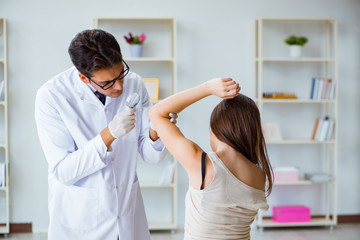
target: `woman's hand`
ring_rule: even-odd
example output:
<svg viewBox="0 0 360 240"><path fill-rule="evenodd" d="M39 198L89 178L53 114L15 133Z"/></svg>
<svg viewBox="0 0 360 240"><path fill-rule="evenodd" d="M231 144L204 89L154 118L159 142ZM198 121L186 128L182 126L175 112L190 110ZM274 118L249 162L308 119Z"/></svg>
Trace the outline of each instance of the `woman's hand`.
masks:
<svg viewBox="0 0 360 240"><path fill-rule="evenodd" d="M235 82L232 78L215 78L205 83L206 85L209 89L211 93L212 94L217 96L223 99L227 99L232 98L238 95L240 90L239 84Z"/></svg>

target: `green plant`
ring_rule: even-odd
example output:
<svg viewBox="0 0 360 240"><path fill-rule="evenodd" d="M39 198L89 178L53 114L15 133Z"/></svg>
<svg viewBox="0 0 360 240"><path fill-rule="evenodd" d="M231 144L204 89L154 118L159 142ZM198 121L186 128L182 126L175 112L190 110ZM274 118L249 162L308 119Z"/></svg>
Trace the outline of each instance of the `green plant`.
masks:
<svg viewBox="0 0 360 240"><path fill-rule="evenodd" d="M292 35L290 36L284 40L285 43L289 45L295 45L304 46L308 41L308 39L307 38L303 36L298 36Z"/></svg>

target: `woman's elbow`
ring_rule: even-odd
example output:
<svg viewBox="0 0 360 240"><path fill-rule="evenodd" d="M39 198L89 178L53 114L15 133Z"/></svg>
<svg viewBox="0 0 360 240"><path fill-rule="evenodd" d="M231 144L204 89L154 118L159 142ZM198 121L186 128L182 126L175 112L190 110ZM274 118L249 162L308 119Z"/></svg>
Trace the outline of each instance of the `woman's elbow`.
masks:
<svg viewBox="0 0 360 240"><path fill-rule="evenodd" d="M155 118L156 112L157 111L153 108L155 107L151 107L149 111L149 117L152 122Z"/></svg>

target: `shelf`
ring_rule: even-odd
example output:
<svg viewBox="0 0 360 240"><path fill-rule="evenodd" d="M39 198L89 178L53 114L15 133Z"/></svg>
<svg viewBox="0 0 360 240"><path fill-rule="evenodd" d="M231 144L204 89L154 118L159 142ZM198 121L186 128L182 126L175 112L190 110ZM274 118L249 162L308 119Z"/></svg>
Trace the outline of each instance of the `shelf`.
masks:
<svg viewBox="0 0 360 240"><path fill-rule="evenodd" d="M102 17L94 19L94 28L99 28L112 33L117 38L122 50L124 60L129 63L131 71L135 72L144 78L158 78L160 87L158 90L158 96L159 100L151 100L153 105L175 92L177 79L176 40L176 22L174 18L154 18L142 17L138 18L126 17ZM177 216L177 191L176 164L172 169L174 176L172 180L163 181L170 184L161 184L160 178L169 166L166 162L162 161L163 162L156 165L148 166L142 164L138 164L137 168L139 175L140 187L143 192L143 199L146 213L148 217L149 230L173 230L177 228L176 224ZM148 40L144 43L143 56L138 58L131 57L131 53L127 42L124 40L123 35L130 32L135 33L145 33ZM169 153L166 158L174 159ZM167 218L166 214L171 213L171 218Z"/></svg>
<svg viewBox="0 0 360 240"><path fill-rule="evenodd" d="M337 122L336 122L330 139L322 141L312 139L310 129L314 129L314 123L306 120L319 119L319 114L323 116L329 116L333 121L337 120L338 112L338 105L337 42L337 20L333 18L323 19L307 18L260 18L254 21L255 32L254 62L254 79L255 87L254 96L264 123L276 123L286 134L287 138L276 138L282 140L270 140L266 141L270 162L274 157L277 166L296 166L302 171L324 172L334 177L329 181L315 182L304 179L298 181L280 182L273 183L280 190L272 193L269 197L269 209L274 206L294 203L307 205L315 212L320 212L321 216L312 216L311 222L279 223L273 221L259 212L256 222L257 227L285 227L318 226L332 226L337 224L337 178ZM304 48L303 57L295 58L290 57L289 47L284 44L284 38L295 32L299 32L310 39L308 49ZM335 88L324 88L325 84L318 84L317 91L326 89L331 91L333 97L325 99L310 99L310 91L314 81L310 82L314 77L332 79L331 83L335 83ZM263 93L277 92L282 93L293 93L302 98L299 99L263 98ZM267 129L272 131L268 136L276 135L277 125L273 128ZM316 206L315 202L307 202L307 196L319 201ZM321 187L322 191L312 192ZM301 135L305 130L309 135ZM282 195L290 195L284 199ZM301 113L299 118L297 113ZM304 159L309 161L300 161Z"/></svg>
<svg viewBox="0 0 360 240"><path fill-rule="evenodd" d="M274 104L283 103L308 103L312 104L327 103L333 103L337 102L333 99L320 99L316 100L310 99L257 99L254 101L258 102L269 103L276 103Z"/></svg>
<svg viewBox="0 0 360 240"><path fill-rule="evenodd" d="M150 21L162 21L166 20L170 21L174 19L175 18L145 18L147 17L141 18L125 18L127 17L121 18L111 18L103 17L99 17L95 19L97 20L106 21L145 21L143 20Z"/></svg>
<svg viewBox="0 0 360 240"><path fill-rule="evenodd" d="M1 131L3 136L0 143L0 148L3 148L1 156L1 162L5 164L5 186L0 186L0 192L2 192L0 199L1 210L0 213L1 217L0 230L0 234L5 234L5 238L10 230L9 216L10 210L9 193L10 195L9 180L9 172L8 168L9 164L9 157L7 149L8 139L8 113L7 102L3 100L0 103L1 120L2 124L1 127ZM0 79L5 86L3 84L2 95L2 99L6 99L7 94L7 90L6 86L8 81L7 52L7 23L5 18L0 18L0 23L1 35L0 41L2 42L0 45L0 52L2 53L0 59Z"/></svg>
<svg viewBox="0 0 360 240"><path fill-rule="evenodd" d="M149 230L171 230L176 229L176 225L173 223L151 223L151 222L147 225L149 226Z"/></svg>
<svg viewBox="0 0 360 240"><path fill-rule="evenodd" d="M320 141L307 139L285 139L287 140L270 141L266 141L266 144L335 144L335 140Z"/></svg>
<svg viewBox="0 0 360 240"><path fill-rule="evenodd" d="M9 233L9 226L7 225L0 225L0 234L6 233L5 234Z"/></svg>
<svg viewBox="0 0 360 240"><path fill-rule="evenodd" d="M256 58L256 61L271 62L308 62L335 62L335 59L331 58L294 58L282 57L284 58L279 57L273 58L267 57L265 58Z"/></svg>
<svg viewBox="0 0 360 240"><path fill-rule="evenodd" d="M258 222L255 224L259 227L299 227L318 226L332 226L336 225L336 222L333 220L323 217L321 218L312 218L310 222L303 222L285 223L281 223L275 222L271 219L264 219L260 222Z"/></svg>
<svg viewBox="0 0 360 240"><path fill-rule="evenodd" d="M292 22L324 22L335 21L335 19L333 18L300 18L261 18L262 21L278 21L285 22L283 21Z"/></svg>
<svg viewBox="0 0 360 240"><path fill-rule="evenodd" d="M329 184L334 183L334 181L318 182L313 182L309 180L298 180L300 181L278 182L274 182L274 186L286 186L303 185L310 185L325 184Z"/></svg>
<svg viewBox="0 0 360 240"><path fill-rule="evenodd" d="M173 63L174 61L174 59L172 58L148 58L142 57L144 58L126 58L126 61L129 62L169 62Z"/></svg>
<svg viewBox="0 0 360 240"><path fill-rule="evenodd" d="M151 183L147 182L143 183L140 182L140 187L143 188L172 188L176 186L172 183L173 184L163 184L155 183L157 182Z"/></svg>

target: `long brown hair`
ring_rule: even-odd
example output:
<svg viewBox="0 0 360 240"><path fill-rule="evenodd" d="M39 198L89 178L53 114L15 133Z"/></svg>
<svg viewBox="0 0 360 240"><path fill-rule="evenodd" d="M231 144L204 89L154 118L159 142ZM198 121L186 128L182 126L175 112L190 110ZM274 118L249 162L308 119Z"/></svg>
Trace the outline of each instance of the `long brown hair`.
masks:
<svg viewBox="0 0 360 240"><path fill-rule="evenodd" d="M268 187L266 191L268 195L271 193L273 182L273 174L266 147L264 137L262 131L260 113L254 101L248 97L242 94L240 94L234 98L221 101L214 109L211 115L210 124L211 130L219 140L227 144L242 154L248 159L262 169L266 175L268 183Z"/></svg>

